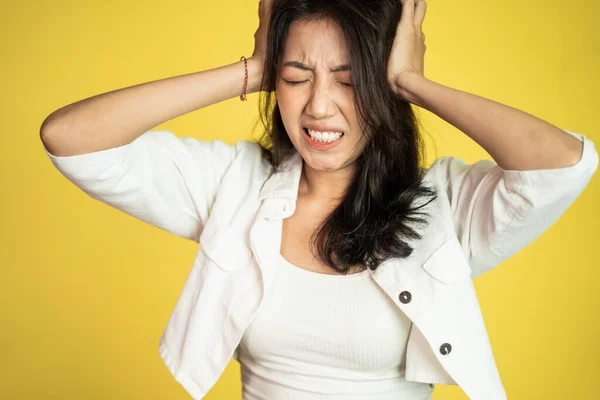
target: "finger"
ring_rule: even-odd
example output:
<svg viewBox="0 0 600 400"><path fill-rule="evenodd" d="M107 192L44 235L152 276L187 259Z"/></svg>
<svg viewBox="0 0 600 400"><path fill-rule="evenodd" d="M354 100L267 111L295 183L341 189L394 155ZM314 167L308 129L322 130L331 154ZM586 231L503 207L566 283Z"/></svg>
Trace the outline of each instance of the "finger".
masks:
<svg viewBox="0 0 600 400"><path fill-rule="evenodd" d="M410 24L411 24L414 19L414 0L403 0L405 1L401 1L402 7L402 12L400 21L400 25L402 26L406 26Z"/></svg>
<svg viewBox="0 0 600 400"><path fill-rule="evenodd" d="M415 27L419 27L420 28L423 22L425 15L427 7L427 4L425 0L416 0L417 2L415 7L414 16L414 23Z"/></svg>

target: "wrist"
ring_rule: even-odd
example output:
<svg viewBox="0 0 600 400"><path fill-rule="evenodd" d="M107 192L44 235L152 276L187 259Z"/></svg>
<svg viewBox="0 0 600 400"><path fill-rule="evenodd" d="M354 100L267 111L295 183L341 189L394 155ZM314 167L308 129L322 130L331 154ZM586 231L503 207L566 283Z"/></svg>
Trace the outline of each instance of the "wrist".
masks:
<svg viewBox="0 0 600 400"><path fill-rule="evenodd" d="M255 93L260 91L260 85L262 80L263 68L263 61L260 59L250 57L247 58L248 70L248 84L247 88L246 93Z"/></svg>
<svg viewBox="0 0 600 400"><path fill-rule="evenodd" d="M392 86L394 92L409 102L422 107L418 94L420 93L420 89L427 80L424 76L416 72L403 72L397 75Z"/></svg>

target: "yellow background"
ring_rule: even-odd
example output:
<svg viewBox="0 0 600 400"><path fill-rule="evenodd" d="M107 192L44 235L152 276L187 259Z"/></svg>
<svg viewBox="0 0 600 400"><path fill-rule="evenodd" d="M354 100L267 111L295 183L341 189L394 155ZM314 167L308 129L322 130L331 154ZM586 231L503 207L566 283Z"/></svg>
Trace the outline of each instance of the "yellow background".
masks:
<svg viewBox="0 0 600 400"><path fill-rule="evenodd" d="M185 399L190 398L169 373L158 354L158 340L177 301L198 246L139 221L88 197L54 169L39 140L39 127L46 116L58 108L81 99L126 86L226 65L252 53L258 1L62 1L5 2L0 13L2 140L1 253L0 304L0 399ZM427 38L425 75L433 81L508 104L566 129L585 134L600 147L598 112L600 87L600 34L597 27L600 7L596 1L527 0L518 2L469 0L430 0L424 27ZM475 282L500 373L510 399L599 399L598 379L599 333L598 316L599 294L598 229L600 218L600 179L596 175L585 192L556 224L525 250ZM205 140L222 139L228 142L249 138L256 115L257 95L253 93L246 104L235 98L189 114L156 127ZM470 162L490 156L466 136L431 113L421 110L429 148L429 162L440 155L455 154ZM233 360L208 396L208 400L241 398L239 365ZM467 398L458 387L436 386L434 400Z"/></svg>

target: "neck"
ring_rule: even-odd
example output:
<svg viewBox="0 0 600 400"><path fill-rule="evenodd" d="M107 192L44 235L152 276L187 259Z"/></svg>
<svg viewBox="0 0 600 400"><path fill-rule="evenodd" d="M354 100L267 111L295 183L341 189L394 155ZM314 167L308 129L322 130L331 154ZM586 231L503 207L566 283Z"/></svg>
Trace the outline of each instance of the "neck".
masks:
<svg viewBox="0 0 600 400"><path fill-rule="evenodd" d="M299 191L298 195L302 197L314 199L320 199L325 201L334 200L341 200L352 180L355 173L355 169L354 165L347 166L335 171L326 171L316 170L310 167L307 163L303 162L302 173L299 184Z"/></svg>

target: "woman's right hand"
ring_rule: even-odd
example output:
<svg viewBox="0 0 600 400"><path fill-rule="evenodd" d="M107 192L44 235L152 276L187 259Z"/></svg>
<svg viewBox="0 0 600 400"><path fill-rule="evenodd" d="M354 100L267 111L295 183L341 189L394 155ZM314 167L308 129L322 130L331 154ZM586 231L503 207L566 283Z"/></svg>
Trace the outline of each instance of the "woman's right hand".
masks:
<svg viewBox="0 0 600 400"><path fill-rule="evenodd" d="M272 5L275 0L259 0L259 26L254 35L255 41L255 46L251 58L257 60L262 65L265 57L267 42L267 34L269 26Z"/></svg>

